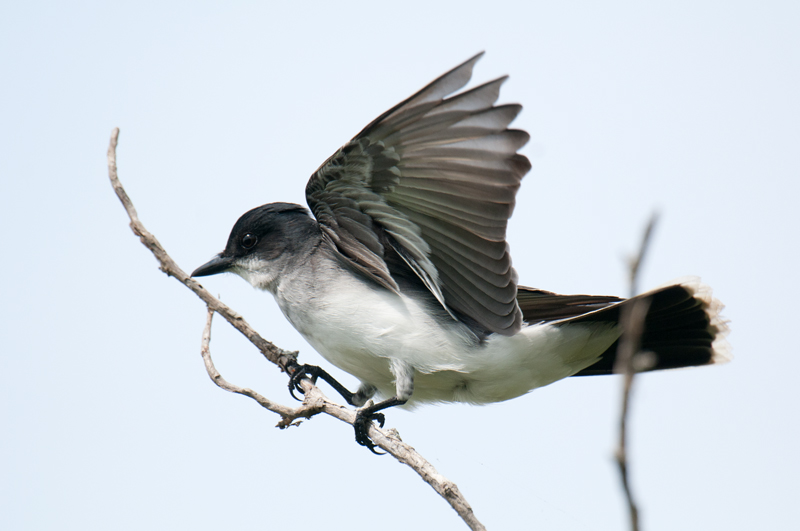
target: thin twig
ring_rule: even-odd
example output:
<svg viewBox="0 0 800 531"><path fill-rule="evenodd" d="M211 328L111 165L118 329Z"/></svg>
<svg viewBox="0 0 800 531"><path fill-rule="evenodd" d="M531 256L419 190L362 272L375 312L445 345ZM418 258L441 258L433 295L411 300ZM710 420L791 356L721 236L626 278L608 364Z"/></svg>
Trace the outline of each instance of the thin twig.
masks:
<svg viewBox="0 0 800 531"><path fill-rule="evenodd" d="M641 337L644 327L644 322L650 303L650 299L636 299L632 304L622 306L620 321L623 327L623 331L618 348L615 372L623 372L623 392L622 407L620 416L618 445L615 455L619 468L623 487L628 505L632 531L639 531L638 510L629 481L626 444L627 434L626 427L633 381L636 371L634 365L634 359L641 343Z"/></svg>
<svg viewBox="0 0 800 531"><path fill-rule="evenodd" d="M652 234L658 219L658 212L653 212L643 234L638 254L629 262L629 283L630 297L634 297L638 292L638 280L640 268L648 249Z"/></svg>
<svg viewBox="0 0 800 531"><path fill-rule="evenodd" d="M621 306L620 324L622 331L618 347L614 371L623 375L623 394L619 425L619 439L615 457L618 464L622 483L628 506L632 531L639 531L638 509L629 480L627 454L627 420L634 377L646 362L647 357L640 353L641 340L645 325L645 320L650 304L650 298L636 298L639 271L650 242L653 230L658 216L654 212L645 230L638 254L629 262L630 302Z"/></svg>
<svg viewBox="0 0 800 531"><path fill-rule="evenodd" d="M210 307L222 316L254 344L268 360L285 370L296 358L296 352L286 351L277 347L257 334L240 315L214 297L195 280L187 275L167 253L161 244L142 224L134 206L118 178L116 163L116 148L120 129L116 128L112 131L108 153L109 178L116 193L131 221L130 226L133 232L139 237L142 244L152 252L158 261L160 270L168 275L173 277L190 289Z"/></svg>
<svg viewBox="0 0 800 531"><path fill-rule="evenodd" d="M181 269L167 253L155 237L143 226L131 201L118 178L116 163L116 149L120 130L116 128L112 131L108 154L109 178L131 221L130 226L132 230L155 256L163 272L175 278L191 290L206 303L209 312L203 332L201 352L208 373L213 382L223 389L250 397L265 408L282 416L278 426L282 428L296 423L297 418L308 418L319 413L325 413L352 425L357 414L352 410L329 400L322 392L307 379L301 381L304 393L303 405L295 409L277 404L249 389L239 387L226 381L215 368L210 353L210 332L213 312L218 313L250 340L269 361L277 365L284 371L296 361L296 352L283 350L263 338L237 313L214 297ZM471 507L454 483L443 476L412 447L403 442L389 430L382 430L372 425L369 430L369 436L377 446L414 470L428 484L449 503L471 530L485 531L485 527L477 520Z"/></svg>
<svg viewBox="0 0 800 531"><path fill-rule="evenodd" d="M285 419L295 419L301 416L305 416L302 408L291 408L272 402L258 393L247 388L242 388L230 383L223 378L216 368L211 357L210 352L211 327L214 310L208 307L207 321L202 336L201 354L208 374L214 384L227 391L244 395L256 401L263 407L282 416Z"/></svg>

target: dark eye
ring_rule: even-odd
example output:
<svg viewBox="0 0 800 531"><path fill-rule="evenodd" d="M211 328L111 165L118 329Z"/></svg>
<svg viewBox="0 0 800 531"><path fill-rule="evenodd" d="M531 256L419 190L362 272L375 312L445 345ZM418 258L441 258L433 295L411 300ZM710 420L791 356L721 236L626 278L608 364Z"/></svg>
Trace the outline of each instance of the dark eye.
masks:
<svg viewBox="0 0 800 531"><path fill-rule="evenodd" d="M245 249L249 249L253 247L257 242L257 237L251 233L246 233L241 239L241 244Z"/></svg>

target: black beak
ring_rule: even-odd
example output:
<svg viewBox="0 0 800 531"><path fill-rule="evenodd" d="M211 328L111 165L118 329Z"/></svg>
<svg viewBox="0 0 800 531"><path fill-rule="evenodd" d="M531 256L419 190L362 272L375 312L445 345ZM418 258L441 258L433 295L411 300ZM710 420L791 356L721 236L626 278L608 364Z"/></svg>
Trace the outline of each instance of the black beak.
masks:
<svg viewBox="0 0 800 531"><path fill-rule="evenodd" d="M203 265L197 268L190 276L193 277L207 276L222 273L228 271L232 265L232 259L219 254Z"/></svg>

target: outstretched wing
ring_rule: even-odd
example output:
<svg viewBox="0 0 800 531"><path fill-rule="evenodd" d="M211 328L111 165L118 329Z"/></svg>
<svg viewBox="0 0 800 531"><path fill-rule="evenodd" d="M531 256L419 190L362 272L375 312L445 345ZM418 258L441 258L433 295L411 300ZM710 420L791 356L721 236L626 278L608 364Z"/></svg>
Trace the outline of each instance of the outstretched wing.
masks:
<svg viewBox="0 0 800 531"><path fill-rule="evenodd" d="M386 257L394 250L449 312L464 315L488 331L511 335L520 329L523 316L517 303L516 277L505 240L507 221L513 210L516 192L531 163L517 152L530 138L526 132L507 128L521 110L521 105L494 105L505 76L454 96L446 97L465 86L481 53L450 71L376 119L340 149L311 176L306 189L308 205L334 246L354 267L389 289L398 290Z"/></svg>

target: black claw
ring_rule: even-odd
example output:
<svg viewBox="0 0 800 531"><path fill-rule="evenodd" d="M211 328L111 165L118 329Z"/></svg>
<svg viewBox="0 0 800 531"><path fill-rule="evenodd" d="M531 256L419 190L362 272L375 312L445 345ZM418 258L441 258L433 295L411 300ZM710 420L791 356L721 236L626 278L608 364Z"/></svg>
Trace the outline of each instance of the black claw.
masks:
<svg viewBox="0 0 800 531"><path fill-rule="evenodd" d="M303 365L295 365L293 368L293 372L289 380L288 386L291 396L301 402L303 400L295 395L295 390L303 394L303 390L300 383L303 378L308 377L313 382L315 382L320 370L321 369L317 366L305 364Z"/></svg>
<svg viewBox="0 0 800 531"><path fill-rule="evenodd" d="M380 452L375 450L376 446L369 436L368 433L372 421L377 421L381 429L384 425L386 419L382 413L365 413L361 410L357 411L356 418L354 422L355 436L356 441L358 444L367 448L373 453L377 455L384 455L386 452Z"/></svg>

